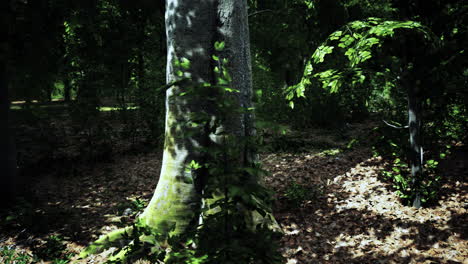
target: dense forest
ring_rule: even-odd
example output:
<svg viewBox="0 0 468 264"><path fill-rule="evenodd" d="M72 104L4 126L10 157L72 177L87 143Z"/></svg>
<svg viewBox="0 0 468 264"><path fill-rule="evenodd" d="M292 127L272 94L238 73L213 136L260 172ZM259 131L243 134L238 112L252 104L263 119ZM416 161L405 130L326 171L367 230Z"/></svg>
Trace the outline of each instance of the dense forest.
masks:
<svg viewBox="0 0 468 264"><path fill-rule="evenodd" d="M41 263L61 264L70 263L265 264L358 263L468 263L468 59L468 2L461 0L139 0L7 0L0 3L0 111L2 124L0 142L0 263L11 264Z"/></svg>

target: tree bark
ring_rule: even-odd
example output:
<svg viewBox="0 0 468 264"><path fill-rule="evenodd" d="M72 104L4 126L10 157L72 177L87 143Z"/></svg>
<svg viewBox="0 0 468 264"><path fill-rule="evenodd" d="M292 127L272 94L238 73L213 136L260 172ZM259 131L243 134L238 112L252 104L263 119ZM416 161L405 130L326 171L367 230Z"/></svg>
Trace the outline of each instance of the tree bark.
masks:
<svg viewBox="0 0 468 264"><path fill-rule="evenodd" d="M254 135L253 115L247 111L237 111L230 113L228 118L220 116L216 106L223 97L216 97L220 91L215 87L218 83L214 69L218 65L212 58L215 52L214 42L225 42L225 49L216 51L219 57L225 59L223 67L231 77L230 87L239 91L230 97L238 109L251 107L252 87L249 40L246 0L167 0L165 17L167 41L166 103L165 140L162 166L158 184L151 200L137 221L139 225L144 226L163 236L179 235L198 226L200 220L203 194L209 175L207 171L190 169L190 162L196 161L202 164L209 158L206 150L213 146L220 146L223 142L223 135L230 134L235 138ZM81 253L81 257L100 251L108 244L123 237L123 233L134 232L130 227L115 231L103 236ZM243 168L255 161L255 157L246 142L238 141L236 148L241 150L233 159L234 164ZM209 87L208 94L201 95L196 92L189 97L180 96L192 87ZM210 117L207 120L214 121L193 126L193 115L203 113ZM190 60L190 67L182 69L177 62ZM258 219L253 211L250 219L255 223ZM126 255L123 250L114 259ZM217 124L213 130L212 124Z"/></svg>
<svg viewBox="0 0 468 264"><path fill-rule="evenodd" d="M64 85L64 101L68 103L71 101L71 81L69 77L67 76L66 76L63 81Z"/></svg>
<svg viewBox="0 0 468 264"><path fill-rule="evenodd" d="M166 6L167 62L167 84L188 77L192 86L205 83L216 84L213 71L215 66L211 57L215 41L225 41L226 48L221 53L221 57L229 59L226 67L232 78L232 87L241 91L235 98L240 107L251 107L252 86L246 1L212 0L166 0ZM210 111L211 106L208 100L200 100L196 102L191 102L178 95L185 89L179 85L168 89L166 95L166 120L165 143L161 173L154 196L140 218L145 225L165 233L175 224L174 234L181 234L189 225L197 223L201 204L201 190L206 180L202 175L198 175L192 170L186 170L192 160L204 160L204 154L198 150L208 146L219 139L209 133L206 127L189 128L185 125L190 122L190 115L201 111ZM226 132L241 136L247 136L254 133L252 118L252 114L237 114L218 128ZM190 68L184 71L183 76L178 76L175 61L187 59L191 62ZM247 153L242 153L239 162L247 162Z"/></svg>
<svg viewBox="0 0 468 264"><path fill-rule="evenodd" d="M421 110L422 112L421 101L419 95L418 87L414 85L410 85L408 88L408 123L410 138L410 153L411 173L412 181L411 192L414 194L412 202L413 207L420 208L421 206L421 201L420 186L423 174L423 159L422 136L421 138L422 131Z"/></svg>

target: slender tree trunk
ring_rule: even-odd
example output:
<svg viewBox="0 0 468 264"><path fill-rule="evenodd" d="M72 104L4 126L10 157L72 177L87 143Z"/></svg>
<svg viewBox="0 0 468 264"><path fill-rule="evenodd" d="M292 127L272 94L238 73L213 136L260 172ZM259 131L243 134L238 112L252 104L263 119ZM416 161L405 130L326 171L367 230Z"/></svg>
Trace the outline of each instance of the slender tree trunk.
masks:
<svg viewBox="0 0 468 264"><path fill-rule="evenodd" d="M69 77L68 76L63 80L64 84L64 101L68 103L69 102L71 101L71 82Z"/></svg>
<svg viewBox="0 0 468 264"><path fill-rule="evenodd" d="M422 124L421 117L422 107L421 100L419 94L419 87L413 85L409 85L408 90L408 123L410 138L410 155L411 169L412 183L411 190L414 195L412 203L413 207L419 208L421 205L421 201L420 186L423 175L423 159L422 136L421 138L422 130Z"/></svg>
<svg viewBox="0 0 468 264"><path fill-rule="evenodd" d="M50 102L48 103L52 102L53 96L53 85L55 84L51 83L48 83L47 86L46 90L47 92L47 102Z"/></svg>

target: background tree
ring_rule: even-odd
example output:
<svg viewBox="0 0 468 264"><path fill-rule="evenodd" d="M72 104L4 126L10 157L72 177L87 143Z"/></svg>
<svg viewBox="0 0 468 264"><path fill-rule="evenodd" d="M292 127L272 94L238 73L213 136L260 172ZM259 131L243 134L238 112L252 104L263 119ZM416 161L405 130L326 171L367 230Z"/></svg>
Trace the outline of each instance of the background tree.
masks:
<svg viewBox="0 0 468 264"><path fill-rule="evenodd" d="M464 42L460 39L450 44L446 41L443 33L434 21L427 21L421 13L422 20L419 16L414 19L426 21L428 26L415 21L391 21L372 17L364 20L353 21L331 34L325 42L316 49L305 69L303 78L299 84L288 88L287 98L291 99L295 96L304 97L306 90L314 87L318 81L324 89L337 94L342 102L354 113L361 115L371 112L377 112L400 122L404 116L409 116L410 142L408 148L406 142L393 143L389 138L391 145L400 146L400 155L392 151L394 156L401 155L395 160L399 167L402 160L407 160L411 165L411 177L404 176L399 168L395 169L396 174L390 176L395 180L398 191L402 198L410 200L415 207L419 207L421 198L424 203L434 198L439 177L434 174L430 177L422 176L423 166L422 133L424 125L420 120L425 119L431 125L441 119L432 110L442 108L436 107L439 96L432 97L434 91L445 93L448 86L436 86L440 81L434 72L443 72L451 68L440 66L445 65L444 60L451 61L464 53L454 50L451 56L439 57L447 48L455 46L461 49ZM430 168L438 162L433 160L439 155L433 152L428 159ZM459 23L454 20L449 28L458 32ZM401 104L407 101L409 110L408 115L401 111L407 107ZM445 135L433 135L428 138L446 138ZM407 158L400 158L407 148L409 154ZM383 108L378 107L378 102L384 102ZM441 4L440 9L450 7ZM421 49L419 45L425 45L427 49ZM394 39L383 41L382 37ZM423 107L430 112L422 111ZM404 35L402 29L407 31ZM374 52L380 50L379 54Z"/></svg>
<svg viewBox="0 0 468 264"><path fill-rule="evenodd" d="M9 76L8 67L10 60L9 54L10 50L10 39L12 32L12 19L14 19L12 12L12 8L8 2L3 2L0 7L0 91L0 114L3 125L0 133L0 168L1 194L0 198L2 207L12 201L16 192L16 182L18 181L17 177L16 168L17 168L16 159L15 138L11 127L12 119L11 121L9 94Z"/></svg>

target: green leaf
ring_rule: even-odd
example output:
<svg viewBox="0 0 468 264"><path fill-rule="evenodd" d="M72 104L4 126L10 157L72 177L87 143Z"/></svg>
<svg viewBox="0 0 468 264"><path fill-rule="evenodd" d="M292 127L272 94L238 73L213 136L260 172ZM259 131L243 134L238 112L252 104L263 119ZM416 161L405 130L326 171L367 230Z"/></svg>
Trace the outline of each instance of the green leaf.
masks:
<svg viewBox="0 0 468 264"><path fill-rule="evenodd" d="M336 31L332 33L329 38L331 40L335 40L339 39L343 32L341 31Z"/></svg>
<svg viewBox="0 0 468 264"><path fill-rule="evenodd" d="M352 44L355 40L351 35L347 35L343 36L340 40L340 43L338 45L339 47L344 48L345 48Z"/></svg>
<svg viewBox="0 0 468 264"><path fill-rule="evenodd" d="M329 46L321 45L323 46L319 46L312 56L312 58L315 64L316 64L320 63L324 61L324 57L328 54L332 53L332 52L334 48L333 46Z"/></svg>
<svg viewBox="0 0 468 264"><path fill-rule="evenodd" d="M359 54L359 62L363 62L371 58L372 57L371 52L367 51L360 51Z"/></svg>
<svg viewBox="0 0 468 264"><path fill-rule="evenodd" d="M353 59L355 51L357 51L353 48L349 48L345 53L346 56L348 56L348 59L351 61Z"/></svg>
<svg viewBox="0 0 468 264"><path fill-rule="evenodd" d="M214 45L216 51L222 51L225 47L225 42L220 42L216 41Z"/></svg>
<svg viewBox="0 0 468 264"><path fill-rule="evenodd" d="M180 64L182 68L187 69L191 68L190 67L190 61L186 58L182 58L182 60Z"/></svg>
<svg viewBox="0 0 468 264"><path fill-rule="evenodd" d="M332 81L327 85L330 87L330 93L336 93L338 90L340 86L339 84L339 80L337 79L336 79Z"/></svg>

